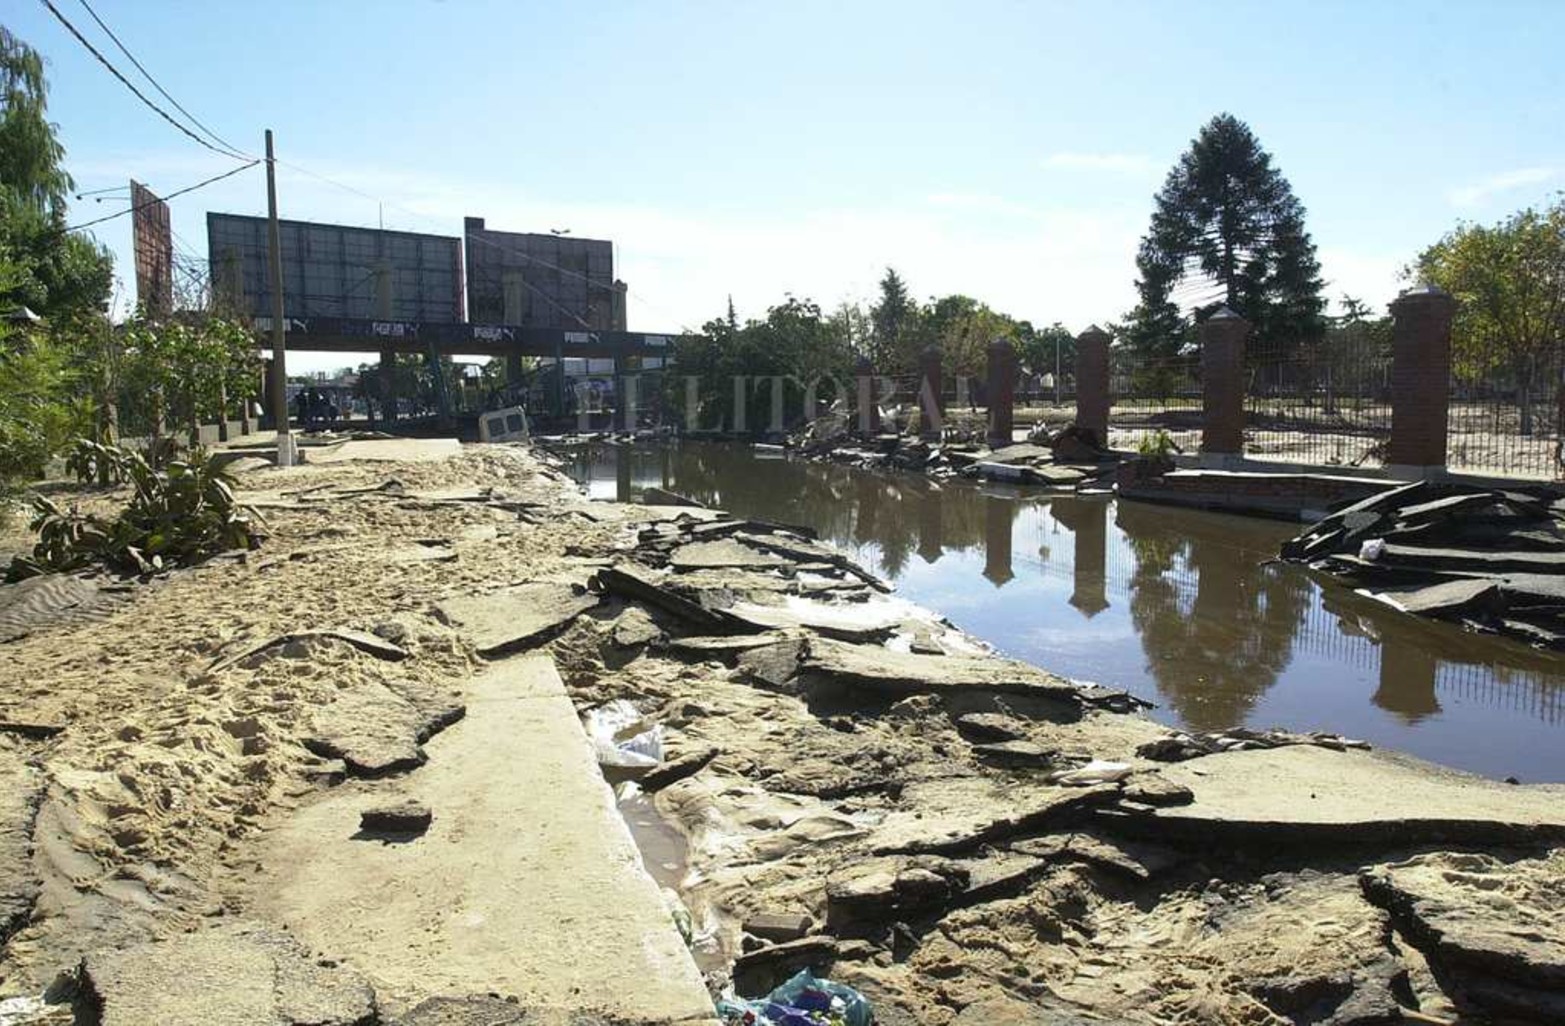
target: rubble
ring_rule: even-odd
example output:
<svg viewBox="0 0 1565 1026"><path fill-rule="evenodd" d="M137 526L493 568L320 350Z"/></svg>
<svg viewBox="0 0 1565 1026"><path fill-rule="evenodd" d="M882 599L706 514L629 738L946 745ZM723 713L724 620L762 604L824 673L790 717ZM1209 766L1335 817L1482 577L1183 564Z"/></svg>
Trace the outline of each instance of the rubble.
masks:
<svg viewBox="0 0 1565 1026"><path fill-rule="evenodd" d="M1565 931L1561 927L1560 911L1565 905L1565 856L1558 849L1543 859L1508 860L1485 854L1432 853L1367 869L1360 878L1365 897L1388 912L1399 930L1426 953L1433 964L1453 981L1459 1009L1504 1020L1555 1021L1565 1014Z"/></svg>
<svg viewBox="0 0 1565 1026"><path fill-rule="evenodd" d="M360 812L360 830L367 834L386 834L409 835L421 834L428 829L433 820L433 814L428 806L415 801L405 801L397 803L378 805Z"/></svg>
<svg viewBox="0 0 1565 1026"><path fill-rule="evenodd" d="M85 979L104 994L104 1022L176 1021L212 980L228 981L211 1021L380 1022L420 1025L625 1022L638 985L601 987L647 957L651 984L677 980L652 1019L695 1022L712 1013L690 950L713 985L760 995L805 968L864 994L882 1023L1328 1023L1557 1017L1562 788L1478 781L1329 736L1245 729L1210 735L1170 730L1140 715L1135 700L992 655L947 623L881 590L869 572L800 530L693 506L596 504L543 489L535 455L476 452L442 463L398 465L396 494L351 464L253 473L291 475L266 566L234 562L139 595L152 612L72 634L66 658L25 636L8 647L22 670L4 720L66 730L0 733L0 775L21 767L0 792L0 848L25 875L0 882L14 931L0 965L7 987L37 987L87 952ZM668 830L635 849L622 821L598 822L613 859L583 859L568 844L583 808L615 814L615 801L590 749L551 743L619 702L634 710L626 731L659 739L635 791ZM1464 616L1487 609L1498 588L1510 611L1565 596L1552 574L1441 572ZM860 447L950 474L980 462L1026 466L1041 454L891 440ZM1448 518L1485 516L1485 501L1413 490L1391 523L1438 533ZM378 807L429 830L414 843L351 843L354 827ZM403 653L395 659L319 631L277 642L311 601L334 623ZM1384 509L1348 511L1329 526L1347 561L1382 530ZM322 951L302 964L245 925L263 918ZM1538 552L1549 530L1502 520L1500 552ZM387 550L447 538L453 561L387 562ZM689 908L689 951L648 870ZM1384 564L1386 591L1424 587L1407 566ZM322 548L321 532L347 523L368 537ZM159 993L171 996L155 1018L136 1018ZM614 992L609 1013L581 986ZM468 709L462 728L428 739ZM1537 508L1500 492L1510 511Z"/></svg>
<svg viewBox="0 0 1565 1026"><path fill-rule="evenodd" d="M493 658L527 648L560 629L576 616L598 604L599 598L582 588L565 583L541 581L521 584L498 592L452 598L435 607L438 614L470 640L480 655Z"/></svg>
<svg viewBox="0 0 1565 1026"><path fill-rule="evenodd" d="M1027 441L991 448L984 444L981 431L973 441L962 431L948 427L942 439L933 443L915 434L882 433L869 438L849 434L835 415L819 420L791 439L788 451L812 459L823 459L868 469L881 468L918 471L936 480L959 476L975 479L1070 490L1094 485L1106 477L1125 454L1105 449L1092 431L1069 424L1053 435L1041 424L1030 433ZM829 419L833 429L822 431L816 427Z"/></svg>
<svg viewBox="0 0 1565 1026"><path fill-rule="evenodd" d="M1281 557L1349 581L1368 595L1404 612L1453 622L1471 630L1508 635L1543 648L1565 649L1565 515L1554 489L1548 487L1493 489L1452 482L1419 481L1374 495L1327 516L1282 546Z"/></svg>

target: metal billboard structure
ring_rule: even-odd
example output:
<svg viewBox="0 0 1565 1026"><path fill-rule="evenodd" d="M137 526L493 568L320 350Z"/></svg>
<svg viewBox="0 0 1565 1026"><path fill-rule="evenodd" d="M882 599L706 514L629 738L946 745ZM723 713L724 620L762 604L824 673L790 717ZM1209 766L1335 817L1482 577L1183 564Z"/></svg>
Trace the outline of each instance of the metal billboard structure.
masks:
<svg viewBox="0 0 1565 1026"><path fill-rule="evenodd" d="M467 217L464 224L469 310L473 322L535 328L595 331L626 331L625 286L614 279L613 246L610 241L546 234L507 232L488 229L483 218Z"/></svg>
<svg viewBox="0 0 1565 1026"><path fill-rule="evenodd" d="M398 320L431 323L459 323L466 320L466 310L461 240L450 236L284 220L280 223L284 316ZM271 315L271 281L267 261L267 218L209 212L207 218L209 257L215 291L230 308L257 318Z"/></svg>
<svg viewBox="0 0 1565 1026"><path fill-rule="evenodd" d="M138 305L148 318L166 317L173 310L173 248L169 206L144 185L132 179L130 183L134 262Z"/></svg>

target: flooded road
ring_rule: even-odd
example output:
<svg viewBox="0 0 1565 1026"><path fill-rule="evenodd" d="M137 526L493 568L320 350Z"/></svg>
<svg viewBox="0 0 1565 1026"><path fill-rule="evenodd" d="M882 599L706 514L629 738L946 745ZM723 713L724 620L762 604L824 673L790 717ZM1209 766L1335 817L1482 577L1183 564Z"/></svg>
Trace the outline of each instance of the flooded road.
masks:
<svg viewBox="0 0 1565 1026"><path fill-rule="evenodd" d="M1107 499L1054 496L777 458L758 458L742 447L685 442L677 446L568 449L572 472L596 498L634 500L643 486L668 487L738 514L806 525L896 583L901 596L939 612L1001 652L1070 677L1122 687L1157 704L1151 716L1192 730L1219 730L1239 725L1338 732L1470 771L1528 781L1565 781L1565 658L1405 616L1289 565L1262 565L1296 529L1289 524Z"/></svg>

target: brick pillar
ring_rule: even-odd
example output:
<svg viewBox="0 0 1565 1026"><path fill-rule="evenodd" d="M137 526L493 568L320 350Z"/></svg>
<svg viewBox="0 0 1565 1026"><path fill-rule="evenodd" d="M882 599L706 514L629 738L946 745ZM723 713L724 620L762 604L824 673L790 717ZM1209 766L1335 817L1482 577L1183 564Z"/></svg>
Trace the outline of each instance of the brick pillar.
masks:
<svg viewBox="0 0 1565 1026"><path fill-rule="evenodd" d="M1224 305L1208 317L1200 328L1203 386L1203 432L1201 449L1204 465L1221 465L1242 457L1243 443L1245 382L1243 368L1245 339L1251 329L1249 323Z"/></svg>
<svg viewBox="0 0 1565 1026"><path fill-rule="evenodd" d="M1006 338L994 338L987 348L987 370L988 444L994 449L1012 444L1017 359L1013 344Z"/></svg>
<svg viewBox="0 0 1565 1026"><path fill-rule="evenodd" d="M1107 444L1110 403L1109 372L1109 334L1093 324L1078 336L1075 373L1076 403L1076 427L1092 432L1101 446Z"/></svg>
<svg viewBox="0 0 1565 1026"><path fill-rule="evenodd" d="M943 424L942 369L942 352L938 346L931 345L922 352L920 360L920 384L921 434L925 439L938 440Z"/></svg>
<svg viewBox="0 0 1565 1026"><path fill-rule="evenodd" d="M1016 507L1014 500L988 494L984 497L985 509L985 568L982 575L998 588L1003 586L1015 577L1012 567L1013 555L1013 543L1012 528Z"/></svg>
<svg viewBox="0 0 1565 1026"><path fill-rule="evenodd" d="M857 415L857 429L860 435L871 436L878 435L881 429L878 405L878 398L875 393L875 374L873 362L866 356L860 356L855 365L855 400Z"/></svg>
<svg viewBox="0 0 1565 1026"><path fill-rule="evenodd" d="M1423 286L1403 292L1390 306L1393 319L1392 426L1386 461L1388 469L1396 476L1423 477L1443 471L1446 461L1451 354L1450 350L1452 322L1457 303L1449 293L1435 286Z"/></svg>

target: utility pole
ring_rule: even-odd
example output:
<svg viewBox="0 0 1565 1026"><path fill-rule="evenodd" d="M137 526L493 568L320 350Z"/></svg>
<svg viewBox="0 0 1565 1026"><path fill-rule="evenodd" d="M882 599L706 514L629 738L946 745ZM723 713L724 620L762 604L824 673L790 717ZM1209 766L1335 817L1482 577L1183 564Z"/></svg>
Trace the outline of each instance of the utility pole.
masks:
<svg viewBox="0 0 1565 1026"><path fill-rule="evenodd" d="M271 347L273 355L272 411L277 433L277 466L282 467L292 466L296 462L297 452L289 426L284 318L283 278L275 176L275 162L272 130L265 131L265 150L268 203L268 242L271 285Z"/></svg>
<svg viewBox="0 0 1565 1026"><path fill-rule="evenodd" d="M1056 333L1055 348L1056 363L1055 367L1054 378L1055 406L1061 405L1061 391L1062 387L1061 370L1061 341L1058 333Z"/></svg>

